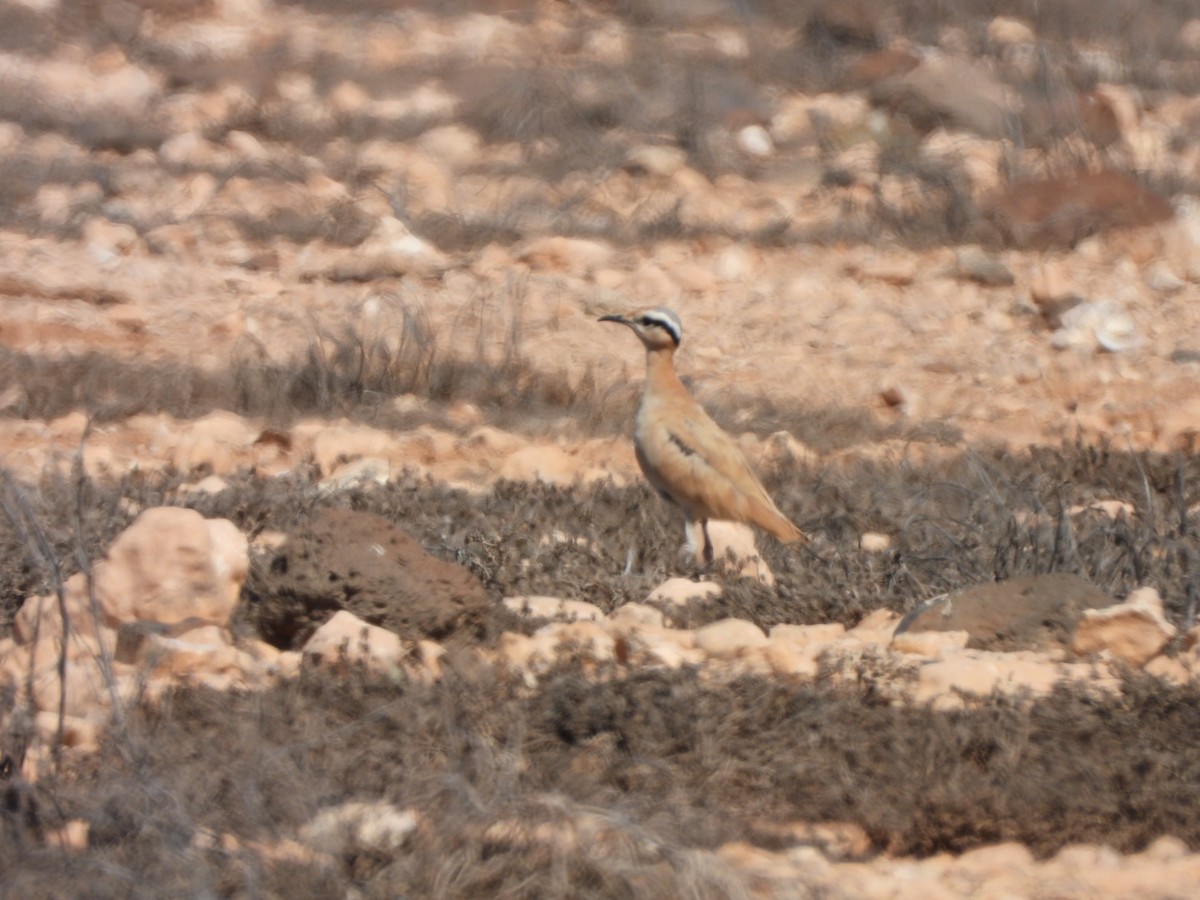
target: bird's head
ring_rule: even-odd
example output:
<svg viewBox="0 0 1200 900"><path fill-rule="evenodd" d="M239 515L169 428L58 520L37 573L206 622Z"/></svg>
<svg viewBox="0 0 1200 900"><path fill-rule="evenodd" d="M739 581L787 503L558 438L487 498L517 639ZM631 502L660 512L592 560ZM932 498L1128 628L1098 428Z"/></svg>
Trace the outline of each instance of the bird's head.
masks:
<svg viewBox="0 0 1200 900"><path fill-rule="evenodd" d="M683 331L681 322L676 312L664 307L655 307L638 311L629 315L606 315L599 318L600 322L615 322L628 326L639 338L648 350L676 349L680 345Z"/></svg>

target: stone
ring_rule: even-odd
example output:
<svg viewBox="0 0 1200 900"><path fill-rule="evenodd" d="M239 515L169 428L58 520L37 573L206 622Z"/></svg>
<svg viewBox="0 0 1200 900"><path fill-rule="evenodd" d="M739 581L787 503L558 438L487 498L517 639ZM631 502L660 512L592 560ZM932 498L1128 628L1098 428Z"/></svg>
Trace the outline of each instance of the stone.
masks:
<svg viewBox="0 0 1200 900"><path fill-rule="evenodd" d="M674 669L687 665L697 665L703 662L705 654L696 647L693 632L667 628L656 628L645 626L628 632L618 640L616 648L619 659L623 654L628 661L638 665L659 666Z"/></svg>
<svg viewBox="0 0 1200 900"><path fill-rule="evenodd" d="M322 809L306 824L300 828L298 836L304 844L335 859L342 859L365 853L390 854L400 849L421 825L421 815L414 809L402 809L384 800L371 801L353 801Z"/></svg>
<svg viewBox="0 0 1200 900"><path fill-rule="evenodd" d="M366 457L387 459L395 446L395 439L387 432L361 425L341 424L322 429L313 438L311 451L312 457L323 477L328 477L342 464Z"/></svg>
<svg viewBox="0 0 1200 900"><path fill-rule="evenodd" d="M989 582L971 586L931 600L904 617L896 632L965 631L970 635L969 647L990 650L1041 649L1069 646L1073 632L1084 610L1105 608L1113 603L1110 596L1081 577L1070 573L1049 573L1039 575L1019 576L999 582Z"/></svg>
<svg viewBox="0 0 1200 900"><path fill-rule="evenodd" d="M285 544L275 551L255 585L257 601L250 612L261 636L279 648L292 649L303 645L314 630L340 609L347 611L368 623L391 631L410 641L424 639L453 643L509 622L511 614L493 602L476 577L463 567L437 558L426 552L419 541L381 516L351 510L328 508L318 510L293 530Z"/></svg>
<svg viewBox="0 0 1200 900"><path fill-rule="evenodd" d="M1072 648L1077 654L1086 655L1106 651L1115 657L1137 667L1143 666L1159 654L1176 634L1176 628L1164 618L1161 599L1155 588L1143 587L1132 592L1125 602L1101 609L1086 610L1076 628Z"/></svg>
<svg viewBox="0 0 1200 900"><path fill-rule="evenodd" d="M873 104L905 119L922 134L941 128L969 130L988 138L1002 138L1006 136L1011 105L1004 85L982 68L962 59L944 58L939 61L925 62L900 76L879 81L872 85L869 96Z"/></svg>
<svg viewBox="0 0 1200 900"><path fill-rule="evenodd" d="M943 659L966 647L971 636L965 631L946 631L944 632L906 632L894 636L891 643L891 650L902 653L908 653L935 659Z"/></svg>
<svg viewBox="0 0 1200 900"><path fill-rule="evenodd" d="M999 45L1030 44L1036 43L1036 36L1031 26L1023 20L1004 16L997 16L988 23L987 36L989 42Z"/></svg>
<svg viewBox="0 0 1200 900"><path fill-rule="evenodd" d="M891 536L875 532L867 532L860 535L859 545L862 550L869 553L878 553L885 552L891 548L892 543Z"/></svg>
<svg viewBox="0 0 1200 900"><path fill-rule="evenodd" d="M776 637L773 630L772 636L762 651L764 660L774 673L780 675L807 678L815 678L819 671L819 658L826 648L823 643L813 642L803 643Z"/></svg>
<svg viewBox="0 0 1200 900"><path fill-rule="evenodd" d="M713 582L700 582L680 577L672 577L654 589L645 599L648 604L660 603L675 606L683 606L692 600L713 598L721 594L722 590L720 584Z"/></svg>
<svg viewBox="0 0 1200 900"><path fill-rule="evenodd" d="M614 255L613 248L605 242L554 235L532 239L516 251L516 258L536 269L568 272L578 275L585 275L604 267Z"/></svg>
<svg viewBox="0 0 1200 900"><path fill-rule="evenodd" d="M708 535L713 547L714 559L717 565L722 565L732 558L732 572L740 577L753 578L768 586L774 585L775 580L772 572L757 550L754 532L750 526L741 523L718 520L711 520L708 524Z"/></svg>
<svg viewBox="0 0 1200 900"><path fill-rule="evenodd" d="M338 669L348 666L362 665L375 672L385 674L397 672L406 657L406 652L402 639L396 634L368 623L342 609L316 630L304 645L302 652L305 665L319 668Z"/></svg>
<svg viewBox="0 0 1200 900"><path fill-rule="evenodd" d="M603 623L589 620L581 620L565 623L552 623L535 633L535 637L544 632L552 636L556 642L556 655L562 656L569 651L582 660L593 663L604 663L613 661L616 657L616 642Z"/></svg>
<svg viewBox="0 0 1200 900"><path fill-rule="evenodd" d="M45 832L44 839L46 844L70 853L80 853L88 848L90 833L90 823L81 819L70 819L59 827Z"/></svg>
<svg viewBox="0 0 1200 900"><path fill-rule="evenodd" d="M1072 246L1088 235L1109 229L1149 226L1170 220L1175 213L1169 201L1124 172L1106 171L1016 181L1004 190L993 203L991 213L996 222L1014 245L1031 249Z"/></svg>
<svg viewBox="0 0 1200 900"><path fill-rule="evenodd" d="M888 609L878 609L869 614L854 627L846 632L847 637L860 641L885 647L890 645L901 618L898 614Z"/></svg>
<svg viewBox="0 0 1200 900"><path fill-rule="evenodd" d="M798 625L781 623L772 627L769 632L769 637L773 642L777 641L786 642L798 645L823 644L836 640L844 636L847 630L841 623L835 623L812 625Z"/></svg>
<svg viewBox="0 0 1200 900"><path fill-rule="evenodd" d="M568 486L581 479L583 464L580 459L571 455L557 445L530 445L519 449L509 455L500 466L499 474L501 478L514 481L539 481L550 484Z"/></svg>
<svg viewBox="0 0 1200 900"><path fill-rule="evenodd" d="M660 628L665 627L665 618L662 611L652 606L635 602L628 602L619 607L609 615L609 621L620 630L628 630L640 628Z"/></svg>
<svg viewBox="0 0 1200 900"><path fill-rule="evenodd" d="M643 145L631 149L625 158L624 169L635 174L644 174L664 178L669 178L681 170L687 163L687 155L685 151L675 146L654 145Z"/></svg>
<svg viewBox="0 0 1200 900"><path fill-rule="evenodd" d="M249 567L247 540L230 521L222 519L207 520L196 511L174 507L158 507L146 510L115 540L106 558L93 566L93 585L102 624L114 628L124 623L139 621L178 623L193 619L219 625L227 624L240 595ZM61 634L61 623L57 623L57 601L34 597L23 606L15 624L16 632L27 640L35 627ZM80 573L67 581L67 609L84 618L74 627L87 633L92 606L85 577Z"/></svg>
<svg viewBox="0 0 1200 900"><path fill-rule="evenodd" d="M913 700L920 703L935 701L944 706L954 706L959 704L958 692L984 697L999 687L1001 682L1001 674L995 663L985 658L958 656L951 659L928 663L919 667Z"/></svg>
<svg viewBox="0 0 1200 900"><path fill-rule="evenodd" d="M695 645L710 658L721 660L733 659L744 655L749 651L761 649L767 645L768 640L761 628L749 621L733 618L727 618L709 624L695 630Z"/></svg>
<svg viewBox="0 0 1200 900"><path fill-rule="evenodd" d="M566 621L586 620L591 621L599 621L605 618L604 613L595 605L583 601L546 596L524 595L504 598L503 605L516 614L538 618L545 618Z"/></svg>
<svg viewBox="0 0 1200 900"><path fill-rule="evenodd" d="M1001 287L1010 286L1015 283L1015 277L1011 270L999 259L975 245L957 251L953 271L956 277L971 280L988 287Z"/></svg>

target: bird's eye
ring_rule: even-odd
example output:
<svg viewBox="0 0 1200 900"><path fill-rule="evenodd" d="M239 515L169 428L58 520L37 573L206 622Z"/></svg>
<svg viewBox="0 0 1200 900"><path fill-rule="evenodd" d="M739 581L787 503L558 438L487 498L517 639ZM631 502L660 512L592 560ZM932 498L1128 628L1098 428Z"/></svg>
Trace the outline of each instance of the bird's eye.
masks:
<svg viewBox="0 0 1200 900"><path fill-rule="evenodd" d="M641 325L647 327L657 324L654 320L648 317L641 317L636 321Z"/></svg>

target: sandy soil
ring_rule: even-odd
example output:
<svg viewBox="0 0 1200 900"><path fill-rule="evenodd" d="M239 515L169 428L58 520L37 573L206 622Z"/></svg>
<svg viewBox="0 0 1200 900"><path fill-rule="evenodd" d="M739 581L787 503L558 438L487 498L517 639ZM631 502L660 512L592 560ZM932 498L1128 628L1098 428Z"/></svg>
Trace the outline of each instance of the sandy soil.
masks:
<svg viewBox="0 0 1200 900"><path fill-rule="evenodd" d="M198 678L150 692L35 780L23 756L47 727L22 714L18 678L0 696L0 892L16 895L439 896L1184 896L1200 871L1196 598L1200 329L1200 22L1179 5L1130 21L1122 4L1017 5L1018 19L971 1L917 16L907 3L451 3L0 0L0 460L4 461L0 638L10 638L21 604L105 553L142 510L167 504L230 520L252 541L249 570L228 640L298 655L317 628L343 609L400 637L409 668L314 667L255 689L229 675L227 693ZM653 304L674 307L685 322L679 370L763 473L781 508L816 538L803 552L758 539L771 581L699 573L720 596L660 607L677 656L579 630L538 663L534 647L554 618L508 597L583 600L606 622L630 621L668 576L699 574L679 561L679 521L641 480L628 436L644 363L635 340L596 318ZM1149 587L1170 636L1145 660L1082 653L1075 629L1092 612ZM765 645L790 627L862 628L857 646L799 662L703 648L728 619L750 623ZM1020 665L1063 682L968 685L960 673ZM906 649L887 643L905 614Z"/></svg>

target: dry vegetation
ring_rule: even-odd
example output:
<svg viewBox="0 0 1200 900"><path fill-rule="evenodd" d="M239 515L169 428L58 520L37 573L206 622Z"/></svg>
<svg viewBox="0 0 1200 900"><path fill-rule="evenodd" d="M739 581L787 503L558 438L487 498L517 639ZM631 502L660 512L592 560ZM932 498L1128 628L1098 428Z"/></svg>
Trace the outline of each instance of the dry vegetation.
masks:
<svg viewBox="0 0 1200 900"><path fill-rule="evenodd" d="M931 855L1015 839L1047 857L1071 842L1094 841L1132 852L1169 833L1200 849L1200 689L1131 676L1112 697L1066 687L1030 704L992 696L954 714L886 703L871 672L858 687L824 681L801 687L751 677L715 684L688 670L592 678L561 668L531 687L477 670L464 652L439 684L311 674L262 694L178 690L159 703L135 704L83 766L30 785L18 773L29 724L14 718L0 742L0 895L37 896L734 896L744 888L701 852L738 839L769 848L788 843L767 823L841 821L863 826L872 853ZM145 164L171 134L167 117L82 115L33 86L0 85L0 119L86 148L87 153L0 153L0 226L34 239L73 239L97 210L147 239L173 222L168 211L124 206L121 186L198 174L303 185L313 156L344 185L385 195L396 216L447 254L515 244L543 233L601 238L619 247L720 238L768 248L872 241L914 247L1012 242L973 195L962 167L920 149L930 123L914 110L879 156L880 173L904 180L907 196L846 203L836 228L813 229L785 220L704 229L653 203L622 219L587 204L588 192L646 142L680 147L702 175L764 178L800 164L784 148L771 162L739 156L712 127L784 91L835 91L886 35L934 44L955 28L967 56L992 57L986 25L997 14L1025 18L1045 41L1032 78L1013 83L1032 102L1095 86L1097 47L1145 94L1200 92L1200 60L1179 39L1193 2L1157 2L1153 15L1125 2L740 2L713 5L751 45L743 60L660 41L661 29L693 21L693 4L671 0L578 4L577 41L610 18L633 29L633 67L537 58L503 67L452 56L386 68L351 53L297 47L280 38L232 66L181 44L137 36L141 16L200 17L205 3L62 3L52 15L0 0L0 51L39 57L67 40L95 54L114 47L180 92L234 83L247 99L204 135L215 142L237 129L287 148L282 161ZM680 609L676 623L690 627L734 615L759 624L857 622L877 608L906 612L934 594L1022 573L1075 572L1117 597L1142 584L1155 584L1175 625L1194 626L1200 574L1196 537L1200 458L1076 444L1021 453L964 447L956 458L894 463L853 458L768 473L780 506L818 540L801 553L763 542L777 585L732 581L721 598ZM242 473L216 496L184 495L184 474L131 473L113 484L49 472L37 483L0 482L0 635L23 601L100 556L140 508L183 504L231 520L247 534L291 529L328 505L376 513L408 530L433 554L468 567L492 597L549 593L590 601L606 611L642 597L676 567L676 522L645 486L565 488L507 482L479 495L416 479L330 493L304 469L268 481ZM517 315L498 353L482 351L486 315L459 324L478 352L450 352L419 305L410 305L399 341L354 329L316 334L305 353L281 362L247 336L223 369L100 351L52 356L0 344L0 384L21 388L3 416L42 421L83 409L97 425L161 411L183 420L226 409L284 428L303 417L343 417L391 429L450 423L448 403L472 402L489 423L527 434L613 434L626 428L635 392L590 374L572 383L526 358ZM489 145L520 143L523 159L482 164L469 176L546 183L487 213L409 211L406 177L362 158L369 140L410 141L451 119L435 110L387 120L363 113L303 117L279 96L279 82L301 71L322 91L345 80L397 97L437 76L463 100L455 116ZM733 389L706 399L722 424L789 433L822 453L898 438L915 444L958 444L954 426L925 420L887 426L861 410L771 403L758 392ZM348 845L340 858L267 863L262 848L293 834L328 804L377 798L420 811L425 825L388 855ZM1012 154L1009 182L1101 161L1168 195L1200 194L1194 172L1140 171L1067 115L1004 123L1013 146L1036 146L1039 156ZM242 241L356 246L372 226L354 205L311 203L266 217L228 216ZM365 32L412 9L449 17L486 7L518 21L538 15L532 5L314 0L276 3L280 15L311 15ZM238 627L252 632L276 585L259 559L246 586ZM820 192L836 198L850 176L835 163L844 134L820 134ZM43 836L71 818L90 823L91 846L75 855L44 844ZM94 185L53 221L32 206L42 187ZM598 831L576 844L526 843L518 836L545 822L568 831L586 820ZM1130 499L1137 512L1114 520L1067 510L1111 497ZM865 531L897 536L887 554L854 552ZM402 413L390 401L407 393L432 404ZM1200 118L1176 136L1182 145L1200 138ZM118 294L79 298L100 307L126 301ZM523 286L514 282L505 303L520 309ZM582 542L546 540L564 526ZM27 286L0 285L0 295L27 295ZM267 250L244 267L270 266Z"/></svg>

